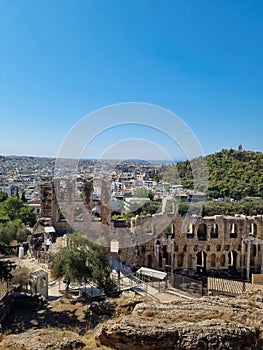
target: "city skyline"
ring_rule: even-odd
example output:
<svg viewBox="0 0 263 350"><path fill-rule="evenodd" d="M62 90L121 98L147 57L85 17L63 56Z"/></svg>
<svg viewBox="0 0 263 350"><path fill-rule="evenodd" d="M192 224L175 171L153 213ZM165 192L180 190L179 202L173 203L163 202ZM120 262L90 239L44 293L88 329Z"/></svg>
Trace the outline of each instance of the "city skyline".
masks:
<svg viewBox="0 0 263 350"><path fill-rule="evenodd" d="M263 72L262 68L263 52L261 41L263 30L263 1L245 2L191 1L185 2L168 0L163 3L156 1L111 2L103 1L55 1L18 1L5 1L1 2L1 85L0 89L1 105L1 130L0 155L10 155L56 157L65 137L83 117L109 105L130 102L139 102L159 106L173 113L183 120L197 138L205 154L213 153L225 148L237 148L240 143L245 150L262 151ZM85 158L98 158L111 150L110 157L116 158L120 149L119 158L137 158L155 160L168 153L168 159L184 159L184 150L159 132L141 125L125 126L121 125L96 136L85 152Z"/></svg>

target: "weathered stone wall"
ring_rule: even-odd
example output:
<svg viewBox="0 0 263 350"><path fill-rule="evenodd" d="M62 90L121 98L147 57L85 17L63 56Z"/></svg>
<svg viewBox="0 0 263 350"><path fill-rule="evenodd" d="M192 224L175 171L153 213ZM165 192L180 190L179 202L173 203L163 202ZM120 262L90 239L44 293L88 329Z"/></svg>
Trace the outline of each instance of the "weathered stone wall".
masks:
<svg viewBox="0 0 263 350"><path fill-rule="evenodd" d="M245 269L247 258L247 245L244 243L244 251L242 254L242 238L254 237L262 240L263 236L263 216L259 216L249 217L241 215L232 217L233 216L190 217L185 229L183 224L184 218L177 214L172 221L173 231L171 234L165 230L156 237L153 237L136 249L123 249L122 253L122 257L129 265L142 265L155 268L166 269L171 265L173 269L200 270L200 269L213 270L240 270ZM250 263L251 271L259 272L262 270L263 256L263 245L257 244L252 245L250 255ZM192 229L188 230L187 226L192 223ZM170 240L167 238L171 236Z"/></svg>
<svg viewBox="0 0 263 350"><path fill-rule="evenodd" d="M243 243L245 238L254 237L263 240L263 216L246 216L242 215L228 216L217 215L210 217L202 217L194 215L184 218L177 213L171 199L166 198L162 206L162 212L151 216L139 217L132 219L130 228L116 228L110 218L110 188L108 179L101 179L101 200L95 204L93 200L93 178L82 179L84 184L83 189L83 200L74 198L76 182L72 180L62 179L65 188L63 198L59 198L59 203L65 206L70 222L74 221L74 229L84 227L87 232L87 238L92 237L94 240L103 236L109 246L112 239L117 239L120 243L120 258L131 266L145 266L170 271L177 269L181 269L189 271L220 270L244 271L249 255L250 272L263 273L263 244L252 244L248 250L248 244ZM42 215L51 217L54 227L59 231L63 225L59 219L59 212L54 187L51 183L44 183L41 187L41 209ZM92 210L95 206L99 206L101 210L101 222L92 222ZM76 210L83 202L84 206L83 220L76 219L74 215Z"/></svg>

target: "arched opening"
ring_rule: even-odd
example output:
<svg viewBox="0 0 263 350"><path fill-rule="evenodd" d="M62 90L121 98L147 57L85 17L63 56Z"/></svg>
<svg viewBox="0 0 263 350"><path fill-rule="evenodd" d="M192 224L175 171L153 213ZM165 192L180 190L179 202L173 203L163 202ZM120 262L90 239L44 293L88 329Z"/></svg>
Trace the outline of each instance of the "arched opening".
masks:
<svg viewBox="0 0 263 350"><path fill-rule="evenodd" d="M230 234L230 238L237 238L237 229L238 231L237 225L236 223L232 223L231 225Z"/></svg>
<svg viewBox="0 0 263 350"><path fill-rule="evenodd" d="M226 261L225 256L223 253L220 258L220 267L225 267L225 259Z"/></svg>
<svg viewBox="0 0 263 350"><path fill-rule="evenodd" d="M257 234L257 225L255 223L251 223L250 226L249 234L253 235L254 236L258 235Z"/></svg>
<svg viewBox="0 0 263 350"><path fill-rule="evenodd" d="M147 267L152 268L152 257L153 256L149 255L147 257Z"/></svg>
<svg viewBox="0 0 263 350"><path fill-rule="evenodd" d="M207 228L206 224L203 224L203 223L199 225L197 233L198 239L199 241L203 241L207 240Z"/></svg>
<svg viewBox="0 0 263 350"><path fill-rule="evenodd" d="M166 234L169 238L170 235L170 237L174 237L174 226L175 225L171 224L167 226L166 230Z"/></svg>
<svg viewBox="0 0 263 350"><path fill-rule="evenodd" d="M228 254L228 265L230 269L232 269L236 270L237 262L237 252L233 251L230 251Z"/></svg>
<svg viewBox="0 0 263 350"><path fill-rule="evenodd" d="M190 223L187 228L187 238L194 238L194 225L191 223Z"/></svg>
<svg viewBox="0 0 263 350"><path fill-rule="evenodd" d="M210 229L210 238L218 238L218 226L215 222L214 225L213 223Z"/></svg>
<svg viewBox="0 0 263 350"><path fill-rule="evenodd" d="M66 201L68 198L68 183L66 181L62 180L58 182L58 186L59 200L62 201Z"/></svg>
<svg viewBox="0 0 263 350"><path fill-rule="evenodd" d="M206 265L207 253L206 253L203 251L197 253L197 269L201 272L206 269Z"/></svg>
<svg viewBox="0 0 263 350"><path fill-rule="evenodd" d="M215 268L216 266L216 256L217 255L213 254L211 256L211 268Z"/></svg>
<svg viewBox="0 0 263 350"><path fill-rule="evenodd" d="M178 253L177 260L177 264L178 268L182 268L183 267L184 257L184 256L181 252L179 255Z"/></svg>

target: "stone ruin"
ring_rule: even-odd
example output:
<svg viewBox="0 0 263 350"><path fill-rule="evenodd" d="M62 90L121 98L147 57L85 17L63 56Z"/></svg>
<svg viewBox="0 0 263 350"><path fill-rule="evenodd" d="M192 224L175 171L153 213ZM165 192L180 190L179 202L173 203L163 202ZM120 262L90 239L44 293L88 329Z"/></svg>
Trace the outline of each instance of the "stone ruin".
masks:
<svg viewBox="0 0 263 350"><path fill-rule="evenodd" d="M258 273L263 273L263 215L251 216L240 215L230 216L217 215L209 217L193 215L184 218L177 213L175 199L169 198L163 200L161 212L153 215L132 217L130 224L111 220L111 196L110 179L103 177L97 180L101 189L100 198L94 198L94 178L56 179L52 182L46 182L41 185L41 216L50 218L52 224L58 232L74 230L83 234L89 239L93 240L102 239L106 246L110 247L111 241L118 241L119 247L118 258L129 266L134 267L144 266L167 271L183 271L189 274L206 271L229 271L233 273L238 272L244 278L249 279L251 272ZM95 208L100 210L100 220L95 220L92 214ZM77 192L76 185L78 179L82 184L81 195ZM65 213L65 218L61 218L61 210Z"/></svg>

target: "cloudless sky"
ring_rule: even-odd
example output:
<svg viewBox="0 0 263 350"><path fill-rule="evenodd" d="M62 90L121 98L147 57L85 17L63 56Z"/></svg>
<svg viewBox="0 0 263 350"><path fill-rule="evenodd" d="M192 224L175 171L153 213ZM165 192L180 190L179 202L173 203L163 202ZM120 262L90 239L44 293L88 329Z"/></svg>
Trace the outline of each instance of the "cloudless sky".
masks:
<svg viewBox="0 0 263 350"><path fill-rule="evenodd" d="M193 131L206 154L213 153L224 148L236 148L242 143L244 149L263 151L263 0L257 0L77 0L0 0L1 54L0 58L1 78L0 93L1 121L0 154L55 156L65 136L80 119L98 109L112 104L128 102L142 102L158 105L178 115ZM108 148L111 136L106 134L98 140L101 148ZM143 134L134 127L127 136L137 138ZM174 157L180 157L182 153L172 152ZM136 141L132 146L136 157ZM154 142L158 143L158 136L154 135ZM120 141L123 135L120 127ZM163 142L169 148L173 145ZM154 159L154 153L148 157ZM138 147L143 147L139 142Z"/></svg>

